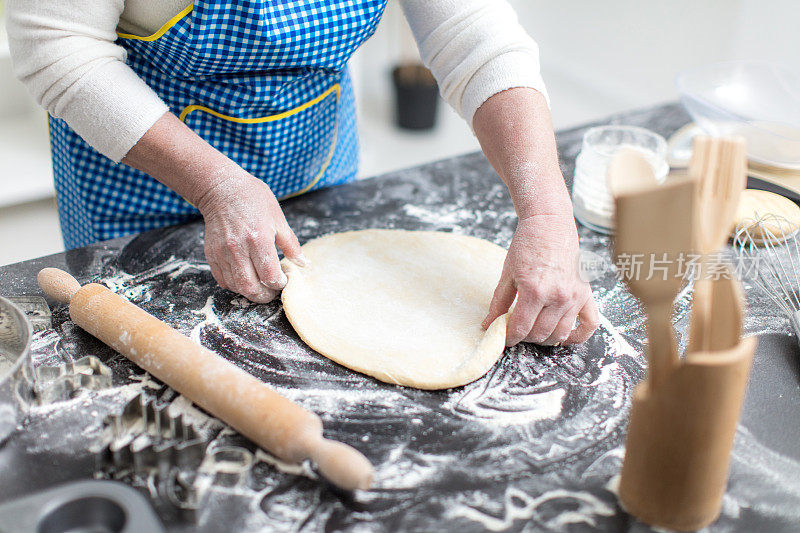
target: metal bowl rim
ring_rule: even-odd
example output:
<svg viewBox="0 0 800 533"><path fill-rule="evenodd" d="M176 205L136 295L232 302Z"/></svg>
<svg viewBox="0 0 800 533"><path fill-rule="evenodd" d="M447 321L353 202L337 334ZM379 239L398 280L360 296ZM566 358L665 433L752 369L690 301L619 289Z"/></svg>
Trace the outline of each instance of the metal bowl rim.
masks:
<svg viewBox="0 0 800 533"><path fill-rule="evenodd" d="M24 329L23 333L25 340L24 348L17 356L16 361L11 365L11 369L4 375L0 374L0 384L4 383L20 369L24 365L29 353L32 333L32 327L30 321L22 310L8 299L0 296L0 305L7 306L14 311L21 320Z"/></svg>

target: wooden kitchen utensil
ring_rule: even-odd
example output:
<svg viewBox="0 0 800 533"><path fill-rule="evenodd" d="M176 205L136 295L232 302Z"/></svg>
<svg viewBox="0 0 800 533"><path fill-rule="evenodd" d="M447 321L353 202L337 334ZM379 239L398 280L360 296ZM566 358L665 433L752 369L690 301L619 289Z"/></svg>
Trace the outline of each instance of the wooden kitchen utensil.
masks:
<svg viewBox="0 0 800 533"><path fill-rule="evenodd" d="M38 275L39 285L48 296L69 305L70 318L78 325L249 438L258 445L286 461L297 464L308 458L315 462L322 475L334 484L346 490L365 489L371 485L373 469L367 458L349 445L322 437L322 421L317 415L280 395L265 384L216 354L194 342L158 319L99 284L80 285L71 275L58 269L44 268Z"/></svg>
<svg viewBox="0 0 800 533"><path fill-rule="evenodd" d="M745 143L741 137L713 138L698 135L694 140L694 148L689 170L690 175L699 180L698 223L695 227L700 258L698 275L695 279L691 320L690 351L707 350L709 341L706 334L710 329L711 285L709 277L714 267L712 254L718 252L727 241L735 222L735 217L742 192L745 188L747 179L746 172L747 165Z"/></svg>
<svg viewBox="0 0 800 533"><path fill-rule="evenodd" d="M689 354L656 392L646 381L637 386L633 399L619 489L620 502L628 512L650 525L685 531L700 529L712 523L719 515L726 486L730 455L756 344L756 337L740 339L742 310L741 284L732 277L712 280L713 289L711 330L708 334L709 350Z"/></svg>
<svg viewBox="0 0 800 533"><path fill-rule="evenodd" d="M632 293L641 300L647 315L647 332L649 340L647 347L649 388L657 390L678 364L677 347L671 321L674 299L685 282L680 272L686 258L695 248L694 236L691 230L695 223L696 213L697 180L687 175L670 175L662 186L652 176L652 168L645 158L634 150L622 150L613 157L608 169L609 186L615 197L616 227L623 230L617 232L614 246L615 262L620 274Z"/></svg>
<svg viewBox="0 0 800 533"><path fill-rule="evenodd" d="M710 524L719 514L726 483L730 455L756 342L755 338L741 339L743 306L741 287L727 265L717 265L721 275L708 280L708 321L692 323L691 335L702 334L704 350L689 351L682 362L678 357L669 321L674 297L681 284L676 253L695 251L702 237L707 253L718 251L725 241L736 205L730 206L728 201L738 183L738 145L721 150L717 142L701 140L695 171L684 178L667 179L665 184L635 188L624 185L631 182L631 173L641 172L641 164L623 153L609 169L609 180L621 186L614 188L617 218L617 232L614 252L617 263L625 254L658 252L672 263L664 269L671 278L669 282L648 280L645 275L631 276L622 268L623 279L646 308L656 302L659 326L652 324L653 316L648 309L648 379L637 386L634 393L619 490L620 501L628 512L650 525L682 530L694 530ZM700 235L698 175L714 177L704 185L710 198L717 198L722 205L711 207L712 214L704 222L716 228ZM690 338L690 347L699 345Z"/></svg>

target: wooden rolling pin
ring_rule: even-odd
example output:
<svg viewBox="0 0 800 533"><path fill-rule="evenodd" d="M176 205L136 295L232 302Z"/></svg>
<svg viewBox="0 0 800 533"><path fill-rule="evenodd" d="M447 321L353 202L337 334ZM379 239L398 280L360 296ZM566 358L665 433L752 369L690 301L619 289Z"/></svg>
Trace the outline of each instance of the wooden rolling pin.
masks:
<svg viewBox="0 0 800 533"><path fill-rule="evenodd" d="M371 485L373 469L368 459L357 450L343 443L323 438L321 419L315 414L282 396L254 377L101 285L92 283L81 287L77 280L65 271L46 267L38 273L38 285L51 298L69 304L69 315L75 323L220 419L227 423L257 444L287 462L299 463L308 458L315 462L321 474L333 484L346 490L365 489Z"/></svg>

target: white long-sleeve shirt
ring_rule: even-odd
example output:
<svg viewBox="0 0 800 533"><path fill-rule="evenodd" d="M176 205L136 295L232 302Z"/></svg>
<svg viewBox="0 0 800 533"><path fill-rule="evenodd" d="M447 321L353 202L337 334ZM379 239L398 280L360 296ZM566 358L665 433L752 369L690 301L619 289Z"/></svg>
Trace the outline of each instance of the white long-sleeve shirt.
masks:
<svg viewBox="0 0 800 533"><path fill-rule="evenodd" d="M64 119L72 129L97 150L118 163L144 134L169 109L159 96L125 64L126 51L116 43L117 31L142 36L151 35L191 3L186 0L9 0L7 6L7 27L15 74L28 88L34 97L52 116ZM496 93L513 87L531 87L547 96L539 68L538 47L519 24L515 13L505 0L399 0L419 47L423 62L432 72L446 101L471 125L473 115L483 102Z"/></svg>

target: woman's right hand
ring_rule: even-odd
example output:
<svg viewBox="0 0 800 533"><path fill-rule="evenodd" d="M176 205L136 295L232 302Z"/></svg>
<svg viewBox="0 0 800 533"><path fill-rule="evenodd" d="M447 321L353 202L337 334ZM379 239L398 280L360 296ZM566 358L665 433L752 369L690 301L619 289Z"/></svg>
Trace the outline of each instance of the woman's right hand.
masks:
<svg viewBox="0 0 800 533"><path fill-rule="evenodd" d="M214 277L221 287L240 294L253 302L265 303L274 299L285 285L287 280L280 266L276 246L280 247L286 257L302 266L306 263L297 238L289 226L275 196L265 183L240 168L218 181L196 204L205 219L205 254Z"/></svg>
<svg viewBox="0 0 800 533"><path fill-rule="evenodd" d="M122 162L148 174L179 194L199 209L205 220L205 253L215 279L222 287L241 294L253 302L264 303L271 301L285 285L286 277L280 267L276 247L280 247L286 257L302 266L305 262L297 238L289 227L277 200L267 185L252 175L202 139L173 114L168 112L161 117L128 152Z"/></svg>

